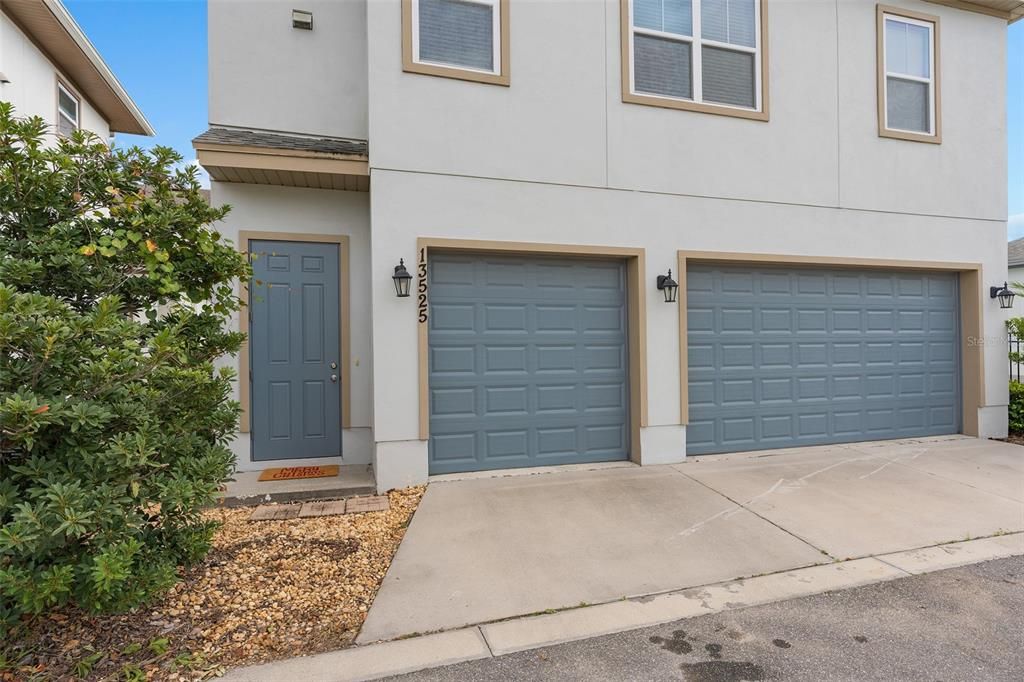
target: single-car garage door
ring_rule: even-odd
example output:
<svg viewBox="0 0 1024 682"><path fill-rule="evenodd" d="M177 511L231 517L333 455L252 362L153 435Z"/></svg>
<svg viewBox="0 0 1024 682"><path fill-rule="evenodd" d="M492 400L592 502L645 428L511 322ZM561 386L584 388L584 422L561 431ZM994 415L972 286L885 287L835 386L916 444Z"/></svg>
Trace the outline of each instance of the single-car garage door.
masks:
<svg viewBox="0 0 1024 682"><path fill-rule="evenodd" d="M693 264L687 270L688 384L690 420L687 429L687 454L701 454L806 445L956 433L960 427L958 324L958 280L955 274L864 270L801 269Z"/></svg>
<svg viewBox="0 0 1024 682"><path fill-rule="evenodd" d="M625 263L614 261L432 252L429 259L429 392L430 414L429 466L431 474L543 465L619 460L629 457L626 282Z"/></svg>

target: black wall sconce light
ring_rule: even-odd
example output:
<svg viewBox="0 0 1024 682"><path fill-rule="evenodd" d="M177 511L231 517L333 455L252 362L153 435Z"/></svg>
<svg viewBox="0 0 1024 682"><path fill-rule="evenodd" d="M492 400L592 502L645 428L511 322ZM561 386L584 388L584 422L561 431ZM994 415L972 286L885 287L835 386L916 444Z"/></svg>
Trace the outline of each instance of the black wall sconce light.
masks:
<svg viewBox="0 0 1024 682"><path fill-rule="evenodd" d="M395 286L397 297L408 297L409 295L412 276L407 270L404 264L404 259L400 259L400 264L394 267L393 281Z"/></svg>
<svg viewBox="0 0 1024 682"><path fill-rule="evenodd" d="M1008 287L1008 283L1004 281L1003 287L995 286L990 287L990 298L998 298L1001 309L1006 309L1012 308L1015 295Z"/></svg>
<svg viewBox="0 0 1024 682"><path fill-rule="evenodd" d="M657 275L657 289L662 291L664 295L664 300L667 304L676 302L679 283L672 279L671 269L669 269L667 275Z"/></svg>

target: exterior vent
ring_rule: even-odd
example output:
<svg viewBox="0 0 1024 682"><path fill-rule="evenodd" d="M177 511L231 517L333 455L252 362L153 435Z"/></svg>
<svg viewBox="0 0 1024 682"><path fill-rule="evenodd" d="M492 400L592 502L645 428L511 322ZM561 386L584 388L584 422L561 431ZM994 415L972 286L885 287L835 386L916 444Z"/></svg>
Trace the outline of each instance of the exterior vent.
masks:
<svg viewBox="0 0 1024 682"><path fill-rule="evenodd" d="M313 26L313 17L312 12L303 10L298 10L292 9L292 24L293 28L308 30L312 30Z"/></svg>

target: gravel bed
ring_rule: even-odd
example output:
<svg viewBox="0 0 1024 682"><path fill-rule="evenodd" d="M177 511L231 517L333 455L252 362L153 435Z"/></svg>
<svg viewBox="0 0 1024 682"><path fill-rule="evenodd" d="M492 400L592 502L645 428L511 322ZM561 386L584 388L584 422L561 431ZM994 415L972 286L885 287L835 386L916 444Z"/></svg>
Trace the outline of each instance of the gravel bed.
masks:
<svg viewBox="0 0 1024 682"><path fill-rule="evenodd" d="M198 680L218 675L224 668L346 647L355 639L425 488L418 487L389 492L390 510L336 516L248 522L252 509L214 509L206 514L222 523L206 561L184 573L181 582L157 603L122 615L97 617L70 610L51 615L33 624L29 635L0 649L0 680L59 679Z"/></svg>

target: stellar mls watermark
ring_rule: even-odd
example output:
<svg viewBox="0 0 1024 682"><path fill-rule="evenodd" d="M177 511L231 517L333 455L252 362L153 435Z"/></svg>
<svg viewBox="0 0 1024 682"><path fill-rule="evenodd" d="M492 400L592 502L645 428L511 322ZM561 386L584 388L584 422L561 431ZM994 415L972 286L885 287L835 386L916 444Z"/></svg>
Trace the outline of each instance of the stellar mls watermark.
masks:
<svg viewBox="0 0 1024 682"><path fill-rule="evenodd" d="M975 336L970 336L966 337L966 347L989 347L1007 344L1008 340L1006 336L993 335L979 337Z"/></svg>

